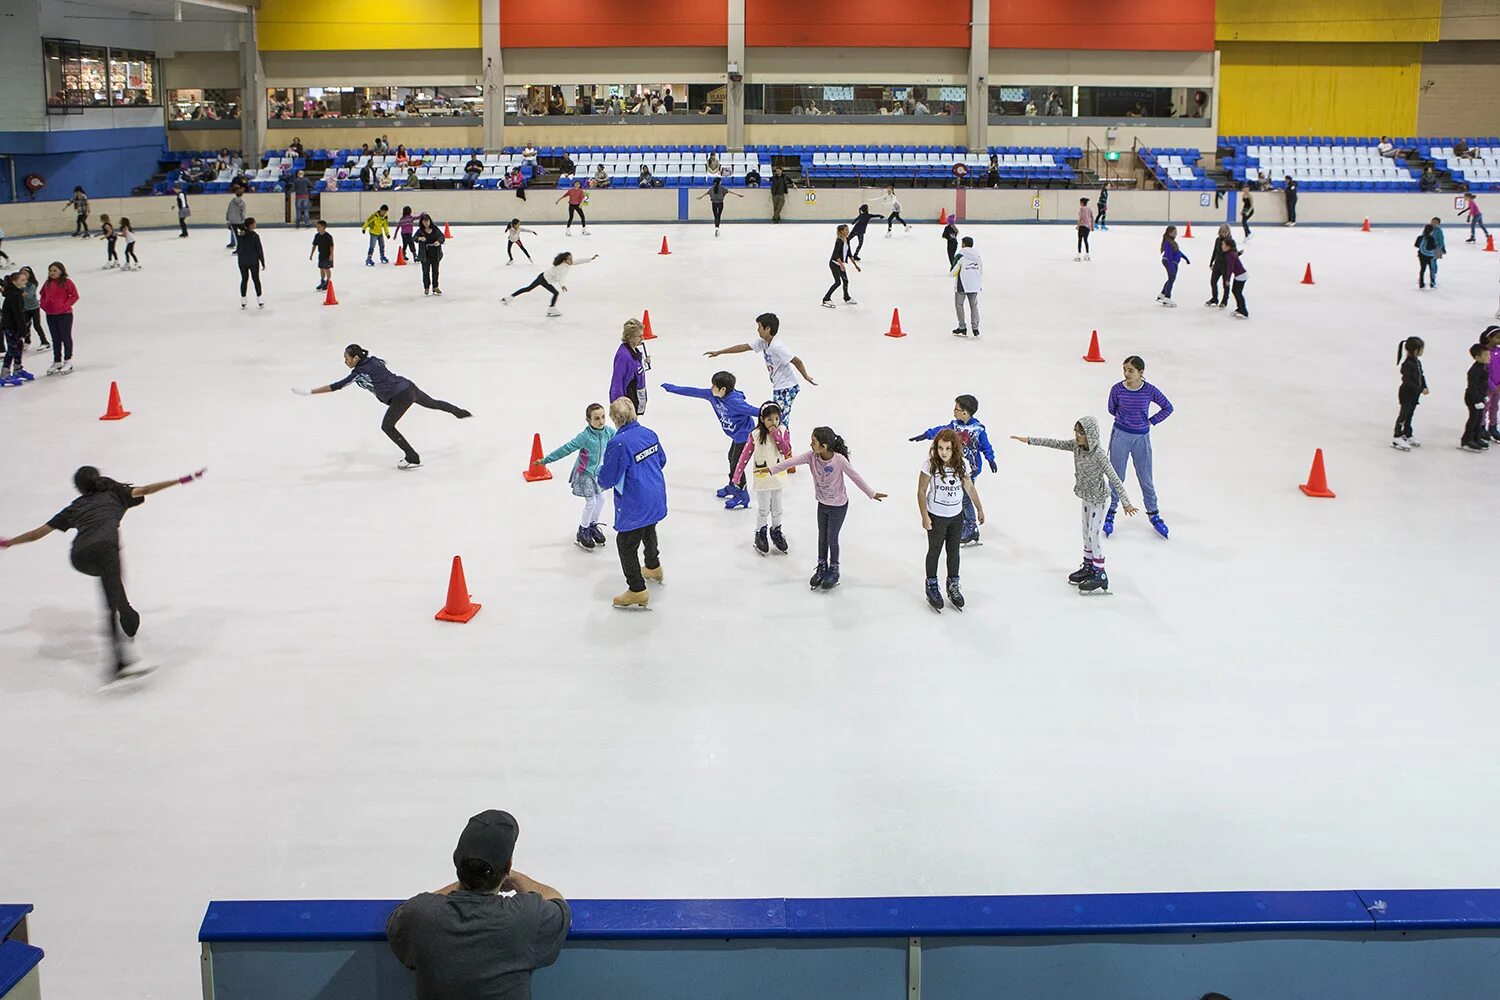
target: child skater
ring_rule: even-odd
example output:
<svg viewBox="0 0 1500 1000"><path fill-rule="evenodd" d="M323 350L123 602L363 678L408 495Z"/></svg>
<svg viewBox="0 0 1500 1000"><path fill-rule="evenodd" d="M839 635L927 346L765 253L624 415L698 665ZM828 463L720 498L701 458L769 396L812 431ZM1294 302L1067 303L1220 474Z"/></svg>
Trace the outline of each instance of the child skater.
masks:
<svg viewBox="0 0 1500 1000"><path fill-rule="evenodd" d="M1500 326L1489 326L1481 337L1480 342L1490 349L1490 357L1488 375L1488 392L1486 404L1487 429L1484 434L1492 441L1500 441L1500 425L1497 425L1497 416L1500 416Z"/></svg>
<svg viewBox="0 0 1500 1000"><path fill-rule="evenodd" d="M722 182L722 176L716 175L713 179L711 186L700 196L698 200L708 197L712 199L711 204L714 221L714 237L719 237L725 195L732 195L737 198L744 198L738 193L725 187Z"/></svg>
<svg viewBox="0 0 1500 1000"><path fill-rule="evenodd" d="M6 276L0 293L4 305L0 307L0 336L3 340L4 354L0 367L0 385L12 387L34 380L34 376L23 368L24 341L26 318L24 304L25 275L19 270Z"/></svg>
<svg viewBox="0 0 1500 1000"><path fill-rule="evenodd" d="M326 290L331 281L331 271L334 265L334 238L328 231L326 221L319 219L316 224L316 233L312 239L309 260L316 254L320 278L320 282L315 290Z"/></svg>
<svg viewBox="0 0 1500 1000"><path fill-rule="evenodd" d="M24 265L19 271L25 276L25 283L22 288L24 309L26 318L25 343L29 348L31 341L31 331L34 327L39 339L38 351L50 348L50 344L43 329L40 318L40 286L32 268Z"/></svg>
<svg viewBox="0 0 1500 1000"><path fill-rule="evenodd" d="M1478 206L1476 194L1467 191L1464 195L1465 201L1465 207L1458 213L1460 217L1468 216L1470 228L1470 237L1464 242L1469 243L1476 243L1476 228L1482 230L1488 238L1490 234L1484 223L1482 212Z"/></svg>
<svg viewBox="0 0 1500 1000"><path fill-rule="evenodd" d="M563 314L556 308L561 291L568 291L564 282L570 269L574 266L590 263L598 258L598 254L581 261L575 261L572 252L562 252L555 256L552 266L538 275L529 285L515 291L500 300L503 305L508 305L512 299L541 287L552 294L546 316L557 317Z"/></svg>
<svg viewBox="0 0 1500 1000"><path fill-rule="evenodd" d="M846 305L857 305L856 301L851 298L848 285L848 267L852 264L856 270L862 270L857 260L853 258L850 248L849 225L839 225L829 261L829 269L833 276L833 282L820 303L830 309L835 308L832 297L842 284L843 300Z"/></svg>
<svg viewBox="0 0 1500 1000"><path fill-rule="evenodd" d="M369 234L366 266L375 267L373 258L378 246L381 264L389 263L386 253L386 238L391 234L388 216L390 206L383 204L366 219L360 232Z"/></svg>
<svg viewBox="0 0 1500 1000"><path fill-rule="evenodd" d="M901 216L901 205L896 195L894 185L888 185L882 195L878 196L876 200L884 202L889 205L890 210L887 216L887 235L889 239L894 224L898 222L903 225L905 231L910 231L911 227Z"/></svg>
<svg viewBox="0 0 1500 1000"><path fill-rule="evenodd" d="M988 462L991 472L998 472L995 455L984 424L977 419L978 400L974 395L965 394L955 397L952 422L936 426L908 439L913 442L935 439L943 430L952 430L959 438L969 478L976 481L982 471L981 456ZM978 543L977 513L967 494L962 497L963 524L959 544Z"/></svg>
<svg viewBox="0 0 1500 1000"><path fill-rule="evenodd" d="M874 501L883 501L888 495L873 491L850 464L849 453L843 438L824 425L812 430L810 451L777 463L766 470L772 476L798 465L806 465L811 469L817 502L818 544L818 562L809 583L811 589L831 590L840 583L839 537L848 509L848 498L844 483L846 477Z"/></svg>
<svg viewBox="0 0 1500 1000"><path fill-rule="evenodd" d="M1144 381L1145 362L1138 356L1130 356L1123 363L1124 380L1112 386L1108 399L1108 411L1114 418L1109 445L1109 461L1122 481L1128 462L1133 460L1145 507L1152 526L1164 539L1168 537L1168 527L1160 516L1153 476L1153 460L1150 429L1173 414L1173 405L1157 387ZM1103 524L1103 532L1106 537L1112 535L1119 493L1111 487L1110 505ZM1153 403L1159 408L1154 414L1149 413Z"/></svg>
<svg viewBox="0 0 1500 1000"><path fill-rule="evenodd" d="M408 260L415 262L417 254L417 247L413 235L418 220L412 213L411 206L403 206L401 215L397 222L397 228L401 241L401 248L404 252Z"/></svg>
<svg viewBox="0 0 1500 1000"><path fill-rule="evenodd" d="M604 406L598 403L590 403L585 411L586 425L574 438L536 461L537 466L548 465L576 451L580 454L569 476L569 485L574 496L582 498L584 505L574 543L586 551L604 545L606 540L599 517L605 495L599 486L597 477L606 446L615 433L615 428L608 423Z"/></svg>
<svg viewBox="0 0 1500 1000"><path fill-rule="evenodd" d="M955 265L959 250L959 244L960 232L951 216L945 226L941 235L945 242L950 271Z"/></svg>
<svg viewBox="0 0 1500 1000"><path fill-rule="evenodd" d="M958 326L951 331L955 336L968 337L972 321L972 334L977 339L980 335L980 320L979 295L982 290L983 272L983 260L974 247L973 237L964 236L962 240L962 248L956 255L949 274L955 279L954 303ZM964 306L967 301L969 315L966 321Z"/></svg>
<svg viewBox="0 0 1500 1000"><path fill-rule="evenodd" d="M1392 446L1398 450L1407 451L1420 446L1413 438L1412 418L1421 396L1428 394L1428 388L1420 359L1425 347L1423 338L1411 336L1398 344L1398 358L1401 380L1398 390L1399 412L1393 433Z"/></svg>
<svg viewBox="0 0 1500 1000"><path fill-rule="evenodd" d="M77 530L70 553L72 566L82 574L99 578L103 591L107 613L106 630L113 658L110 681L147 672L152 668L139 666L131 647L140 625L140 614L131 606L123 584L119 532L120 521L129 509L141 505L146 497L176 485L186 485L204 476L205 468L183 476L142 486L134 486L103 476L95 466L83 466L75 471L73 482L80 496L41 526L10 538L0 538L0 549L33 542L53 532Z"/></svg>
<svg viewBox="0 0 1500 1000"><path fill-rule="evenodd" d="M119 235L125 240L125 250L123 270L140 270L140 262L135 250L136 242L136 235L128 217L122 217L120 221Z"/></svg>
<svg viewBox="0 0 1500 1000"><path fill-rule="evenodd" d="M1491 350L1482 343L1475 343L1469 350L1473 363L1468 371L1464 399L1467 416L1460 447L1465 450L1480 452L1489 450L1490 444L1482 428L1488 390L1488 379Z"/></svg>
<svg viewBox="0 0 1500 1000"><path fill-rule="evenodd" d="M1177 245L1177 230L1175 226L1167 226L1164 232L1160 246L1162 264L1167 272L1167 279L1156 301L1166 307L1176 308L1176 304L1171 297L1173 286L1176 279L1179 263L1192 263Z"/></svg>
<svg viewBox="0 0 1500 1000"><path fill-rule="evenodd" d="M104 269L112 269L121 267L117 251L117 245L118 235L107 214L100 214L100 239L106 241L107 247L107 262Z"/></svg>
<svg viewBox="0 0 1500 1000"><path fill-rule="evenodd" d="M1242 253L1232 237L1226 237L1223 242L1225 280L1230 283L1237 309L1231 314L1234 319L1249 319L1244 297L1244 289L1247 277L1247 269L1243 262Z"/></svg>
<svg viewBox="0 0 1500 1000"><path fill-rule="evenodd" d="M533 235L538 235L537 231L522 228L519 218L513 218L507 226L505 234L507 241L507 266L513 263L513 254L515 249L520 249L528 262L533 261L528 251L521 240L521 233L529 233Z"/></svg>
<svg viewBox="0 0 1500 1000"><path fill-rule="evenodd" d="M962 443L957 432L950 427L939 430L920 466L916 498L928 540L926 559L926 599L935 611L941 612L945 602L937 580L938 554L946 550L946 590L948 599L956 609L962 610L966 604L960 588L960 542L966 497L975 507L978 524L983 524L985 519L982 503L967 470Z"/></svg>
<svg viewBox="0 0 1500 1000"><path fill-rule="evenodd" d="M1075 423L1073 440L1038 438L1011 435L1013 439L1025 444L1052 448L1073 452L1075 467L1075 494L1082 502L1082 530L1084 545L1084 559L1080 568L1067 578L1084 595L1108 592L1108 580L1102 546L1102 525L1113 490L1127 517L1138 513L1125 492L1123 483L1100 445L1097 420L1085 415Z"/></svg>
<svg viewBox="0 0 1500 1000"><path fill-rule="evenodd" d="M706 353L706 357L714 358L726 354L753 352L763 355L772 386L774 399L780 408L781 422L790 430L790 418L794 402L800 392L797 373L811 385L818 385L807 372L801 359L776 340L779 329L779 318L773 313L763 313L756 317L757 335L753 341Z"/></svg>
<svg viewBox="0 0 1500 1000"><path fill-rule="evenodd" d="M1075 261L1090 261L1089 250L1089 236L1095 225L1095 216L1088 206L1088 198L1084 197L1079 200L1079 207L1077 223L1077 244L1075 248Z"/></svg>
<svg viewBox="0 0 1500 1000"><path fill-rule="evenodd" d="M736 377L728 371L719 371L712 376L710 388L702 389L663 383L661 387L665 392L703 399L710 403L723 431L731 442L728 451L728 483L716 492L716 496L725 500L725 510L743 509L749 506L749 495L736 471L739 467L739 461L758 419L759 410L747 401L743 393L736 389Z"/></svg>
<svg viewBox="0 0 1500 1000"><path fill-rule="evenodd" d="M570 189L559 196L555 203L559 203L565 199L569 202L567 221L565 228L565 236L570 236L573 218L576 213L580 222L582 235L587 236L591 235L588 230L583 207L587 194L583 189L582 182L575 181Z"/></svg>
<svg viewBox="0 0 1500 1000"><path fill-rule="evenodd" d="M1109 228L1106 222L1108 205L1109 189L1105 187L1100 190L1097 202L1097 216L1094 224L1094 228L1099 231L1104 231Z"/></svg>
<svg viewBox="0 0 1500 1000"><path fill-rule="evenodd" d="M421 467L420 457L395 426L413 404L450 413L459 419L469 418L472 413L447 402L433 399L409 380L388 370L384 361L372 355L358 344L348 344L342 359L351 372L340 381L308 390L293 389L294 394L305 395L332 393L352 383L370 391L387 409L381 429L403 451L403 457L396 465L402 470Z"/></svg>
<svg viewBox="0 0 1500 1000"><path fill-rule="evenodd" d="M1243 239L1247 242L1252 237L1249 221L1254 214L1253 198L1250 185L1247 183L1242 186L1241 191L1242 196L1240 218L1243 234Z"/></svg>
<svg viewBox="0 0 1500 1000"><path fill-rule="evenodd" d="M870 213L868 205L862 204L857 215L850 228L851 258L856 261L860 260L867 228L869 223L872 219L880 219L886 216Z"/></svg>
<svg viewBox="0 0 1500 1000"><path fill-rule="evenodd" d="M1210 262L1210 284L1211 294L1210 299L1205 302L1205 306L1222 308L1227 307L1230 297L1230 282L1225 270L1224 253L1224 241L1231 238L1231 227L1226 223L1219 226L1213 245ZM1222 282L1222 296L1220 289Z"/></svg>
<svg viewBox="0 0 1500 1000"><path fill-rule="evenodd" d="M781 427L782 409L772 400L759 409L756 426L749 439L749 447L742 449L732 478L739 482L747 464L751 463L753 478L751 484L757 505L757 527L753 542L755 548L763 556L768 553L768 520L769 524L769 540L781 554L787 554L788 546L781 529L783 474L770 474L769 468L782 459L791 457L789 432Z"/></svg>
<svg viewBox="0 0 1500 1000"><path fill-rule="evenodd" d="M65 266L60 262L55 261L48 266L48 279L44 282L38 295L39 306L46 317L47 329L52 335L53 364L47 369L46 374L67 374L73 372L73 330L74 320L73 307L81 300L76 286L69 276Z"/></svg>

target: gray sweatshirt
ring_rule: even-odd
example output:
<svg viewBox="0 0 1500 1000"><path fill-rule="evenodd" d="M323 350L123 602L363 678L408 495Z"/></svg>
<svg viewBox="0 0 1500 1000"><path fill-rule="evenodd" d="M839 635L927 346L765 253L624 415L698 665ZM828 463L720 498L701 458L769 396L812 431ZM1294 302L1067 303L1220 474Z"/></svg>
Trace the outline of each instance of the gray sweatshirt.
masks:
<svg viewBox="0 0 1500 1000"><path fill-rule="evenodd" d="M1107 504L1110 499L1110 485L1118 493L1121 503L1133 506L1125 491L1124 484L1111 465L1107 450L1101 446L1098 423L1092 416L1083 416L1078 422L1084 432L1088 444L1088 448L1080 448L1074 439L1067 440L1029 437L1028 444L1073 452L1075 465L1075 495L1085 502L1093 504Z"/></svg>
<svg viewBox="0 0 1500 1000"><path fill-rule="evenodd" d="M228 202L226 210L226 223L234 225L242 225L246 217L246 204L243 198L239 196L235 196Z"/></svg>

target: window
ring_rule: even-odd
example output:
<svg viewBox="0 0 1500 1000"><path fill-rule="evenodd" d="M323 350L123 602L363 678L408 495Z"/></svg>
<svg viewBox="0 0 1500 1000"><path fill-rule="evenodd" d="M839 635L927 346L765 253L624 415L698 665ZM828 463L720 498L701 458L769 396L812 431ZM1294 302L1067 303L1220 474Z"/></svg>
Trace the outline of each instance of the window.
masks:
<svg viewBox="0 0 1500 1000"><path fill-rule="evenodd" d="M396 118L473 116L483 117L483 90L477 86L461 86L272 88L267 91L268 111L270 118Z"/></svg>
<svg viewBox="0 0 1500 1000"><path fill-rule="evenodd" d="M155 53L136 50L109 49L109 82L112 104L117 107L142 106L155 106L160 104L157 88Z"/></svg>
<svg viewBox="0 0 1500 1000"><path fill-rule="evenodd" d="M961 86L894 84L763 84L746 86L746 107L749 112L769 115L962 116L966 107L966 88Z"/></svg>
<svg viewBox="0 0 1500 1000"><path fill-rule="evenodd" d="M75 40L57 39L44 39L44 72L47 90L47 104L49 113L59 114L80 113L84 108L109 106L108 50L95 46L86 46Z"/></svg>
<svg viewBox="0 0 1500 1000"><path fill-rule="evenodd" d="M1074 87L1058 85L1006 85L990 87L990 114L1002 116L1043 117L1073 117Z"/></svg>
<svg viewBox="0 0 1500 1000"><path fill-rule="evenodd" d="M240 112L240 91L236 89L179 89L167 91L167 107L172 121L238 120Z"/></svg>
<svg viewBox="0 0 1500 1000"><path fill-rule="evenodd" d="M1031 85L1007 84L990 87L990 116L1009 117L1124 120L1133 118L1156 119L1188 118L1199 119L1206 125L1211 108L1211 90L1190 87Z"/></svg>
<svg viewBox="0 0 1500 1000"><path fill-rule="evenodd" d="M702 112L706 103L712 113L723 113L724 87L719 84L646 83L616 84L540 84L505 87L505 114L527 117L553 117L575 115L684 115Z"/></svg>

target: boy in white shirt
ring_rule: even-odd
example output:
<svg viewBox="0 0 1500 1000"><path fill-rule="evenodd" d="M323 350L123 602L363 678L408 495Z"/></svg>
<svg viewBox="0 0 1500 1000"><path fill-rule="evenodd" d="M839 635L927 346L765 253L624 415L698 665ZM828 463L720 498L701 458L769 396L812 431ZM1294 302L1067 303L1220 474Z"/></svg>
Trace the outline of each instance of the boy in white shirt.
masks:
<svg viewBox="0 0 1500 1000"><path fill-rule="evenodd" d="M968 336L970 326L966 321L964 307L966 298L968 303L973 336L979 338L980 313L978 295L982 288L983 263L981 258L973 248L973 237L964 237L950 274L956 279L954 301L959 326L952 331L955 336Z"/></svg>
<svg viewBox="0 0 1500 1000"><path fill-rule="evenodd" d="M753 352L763 355L773 389L773 397L781 409L783 427L788 429L793 404L800 391L797 373L811 385L818 385L807 372L801 360L782 344L774 343L779 329L779 319L774 313L764 313L756 317L757 335L756 340L705 353L711 358L726 354Z"/></svg>

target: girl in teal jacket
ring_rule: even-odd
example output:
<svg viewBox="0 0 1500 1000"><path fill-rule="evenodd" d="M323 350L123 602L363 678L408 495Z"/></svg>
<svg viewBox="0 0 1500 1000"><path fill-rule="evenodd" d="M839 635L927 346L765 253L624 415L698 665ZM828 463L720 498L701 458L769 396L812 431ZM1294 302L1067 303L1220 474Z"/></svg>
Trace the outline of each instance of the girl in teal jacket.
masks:
<svg viewBox="0 0 1500 1000"><path fill-rule="evenodd" d="M604 499L597 479L605 448L615 433L615 428L607 424L605 408L601 404L591 403L585 411L587 426L571 440L536 461L536 465L545 466L577 451L578 458L569 476L569 483L573 494L585 500L574 542L586 551L604 544L606 540L598 518Z"/></svg>

